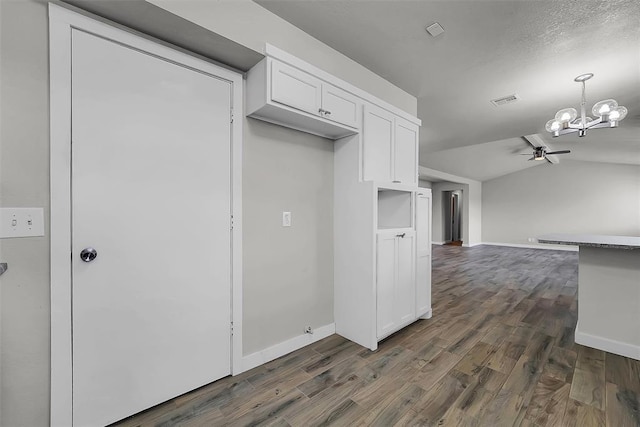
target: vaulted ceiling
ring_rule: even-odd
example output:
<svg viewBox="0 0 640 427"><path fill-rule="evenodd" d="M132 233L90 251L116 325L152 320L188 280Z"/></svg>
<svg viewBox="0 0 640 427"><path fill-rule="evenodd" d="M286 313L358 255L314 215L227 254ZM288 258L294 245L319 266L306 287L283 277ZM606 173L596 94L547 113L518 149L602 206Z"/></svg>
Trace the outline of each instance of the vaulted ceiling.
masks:
<svg viewBox="0 0 640 427"><path fill-rule="evenodd" d="M326 1L294 0L254 0L259 4L330 46L348 56L418 98L418 116L422 119L420 164L435 169L483 180L531 166L526 157L516 155L531 148L520 136L537 134L555 149L571 149L571 159L601 162L640 164L640 2L636 0L589 1L585 0L532 1L528 0L473 1L339 0ZM547 135L543 125L562 107L580 108L581 85L573 81L574 77L587 72L594 73L594 78L587 82L587 113L596 101L612 97L629 109L629 115L617 129L599 129L590 131L586 137L564 136L553 139ZM491 104L489 100L516 93L519 101L498 107ZM446 32L436 38L427 34L424 27L439 22Z"/></svg>

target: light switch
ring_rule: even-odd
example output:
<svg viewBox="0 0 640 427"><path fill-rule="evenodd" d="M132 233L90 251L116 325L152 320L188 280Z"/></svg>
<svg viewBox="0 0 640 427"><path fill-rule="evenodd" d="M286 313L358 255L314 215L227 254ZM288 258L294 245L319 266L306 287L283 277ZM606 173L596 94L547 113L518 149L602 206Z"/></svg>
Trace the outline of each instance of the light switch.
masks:
<svg viewBox="0 0 640 427"><path fill-rule="evenodd" d="M291 225L291 212L286 212L285 210L282 215L282 226L285 227L290 227Z"/></svg>
<svg viewBox="0 0 640 427"><path fill-rule="evenodd" d="M0 208L0 238L8 238L29 237L44 236L44 223L43 208Z"/></svg>

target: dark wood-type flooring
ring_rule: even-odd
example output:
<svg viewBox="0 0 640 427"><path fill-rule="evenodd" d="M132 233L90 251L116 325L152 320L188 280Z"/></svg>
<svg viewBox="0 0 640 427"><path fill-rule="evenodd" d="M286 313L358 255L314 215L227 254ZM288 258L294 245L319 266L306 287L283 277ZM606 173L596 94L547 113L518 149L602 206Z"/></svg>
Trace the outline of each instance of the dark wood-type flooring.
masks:
<svg viewBox="0 0 640 427"><path fill-rule="evenodd" d="M435 246L433 256L433 319L419 321L383 341L375 353L335 335L240 375L223 379L123 421L120 426L215 426L230 425L309 426L324 425L347 426L430 426L597 426L640 427L640 362L578 345L572 341L576 322L578 253L485 246L473 247Z"/></svg>

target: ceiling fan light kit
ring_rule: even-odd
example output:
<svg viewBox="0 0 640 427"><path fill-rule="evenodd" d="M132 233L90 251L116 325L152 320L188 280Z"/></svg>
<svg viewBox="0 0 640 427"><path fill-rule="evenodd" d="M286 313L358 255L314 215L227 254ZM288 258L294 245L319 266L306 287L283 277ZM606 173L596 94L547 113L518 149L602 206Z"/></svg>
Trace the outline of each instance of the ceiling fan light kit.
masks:
<svg viewBox="0 0 640 427"><path fill-rule="evenodd" d="M582 94L580 112L580 117L576 108L566 108L559 110L556 114L554 119L549 120L546 124L545 129L555 137L566 134L578 132L580 137L585 136L587 129L598 128L614 128L618 126L618 123L626 117L628 110L623 106L619 106L617 102L613 99L609 99L597 102L592 109L593 118L586 115L586 81L593 77L593 73L586 73L576 77L574 81L582 84Z"/></svg>

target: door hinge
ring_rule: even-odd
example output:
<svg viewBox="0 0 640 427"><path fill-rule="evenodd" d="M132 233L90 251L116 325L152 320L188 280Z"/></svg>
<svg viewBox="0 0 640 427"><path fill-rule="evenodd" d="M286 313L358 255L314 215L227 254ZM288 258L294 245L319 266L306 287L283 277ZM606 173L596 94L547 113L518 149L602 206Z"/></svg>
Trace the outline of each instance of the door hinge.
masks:
<svg viewBox="0 0 640 427"><path fill-rule="evenodd" d="M233 322L231 322L230 327L231 336L235 335L234 334L234 327Z"/></svg>
<svg viewBox="0 0 640 427"><path fill-rule="evenodd" d="M230 229L233 230L234 228L234 218L232 214L230 217Z"/></svg>
<svg viewBox="0 0 640 427"><path fill-rule="evenodd" d="M230 122L233 123L234 121L234 111L232 108L230 111Z"/></svg>

